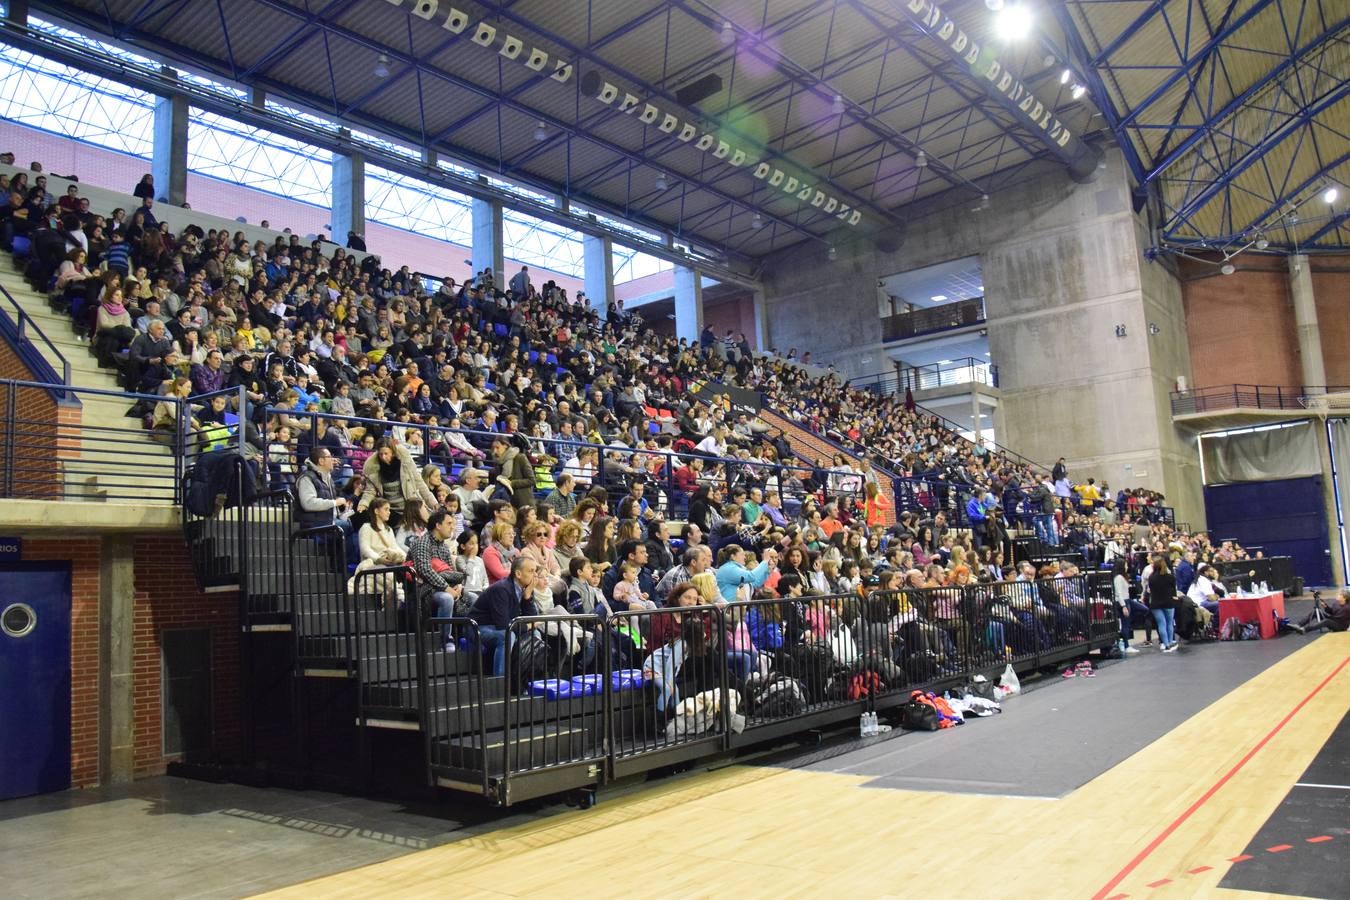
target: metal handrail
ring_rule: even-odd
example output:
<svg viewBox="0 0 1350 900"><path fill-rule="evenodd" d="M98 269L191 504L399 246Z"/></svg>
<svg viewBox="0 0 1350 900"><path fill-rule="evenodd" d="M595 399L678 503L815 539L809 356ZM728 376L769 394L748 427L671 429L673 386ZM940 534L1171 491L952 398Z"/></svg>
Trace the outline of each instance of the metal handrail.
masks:
<svg viewBox="0 0 1350 900"><path fill-rule="evenodd" d="M1171 414L1179 415L1238 408L1285 410L1307 410L1309 398L1324 394L1350 391L1350 386L1319 386L1232 384L1189 389L1170 392Z"/></svg>
<svg viewBox="0 0 1350 900"><path fill-rule="evenodd" d="M60 363L61 368L62 386L71 386L71 364L36 322L3 285L0 285L0 295L10 303L18 313L18 320L16 325L17 343L20 347L28 339L26 333L30 328ZM49 365L44 357L40 359L43 363ZM9 313L0 310L6 315ZM51 370L55 376L55 370Z"/></svg>
<svg viewBox="0 0 1350 900"><path fill-rule="evenodd" d="M979 324L986 320L984 297L979 297L893 315L882 319L883 342L890 342L929 333Z"/></svg>

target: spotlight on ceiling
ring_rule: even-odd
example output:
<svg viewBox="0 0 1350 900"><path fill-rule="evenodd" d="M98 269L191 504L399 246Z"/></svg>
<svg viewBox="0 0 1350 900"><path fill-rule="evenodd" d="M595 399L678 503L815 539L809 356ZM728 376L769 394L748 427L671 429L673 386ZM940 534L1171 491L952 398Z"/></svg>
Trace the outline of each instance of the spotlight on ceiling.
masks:
<svg viewBox="0 0 1350 900"><path fill-rule="evenodd" d="M1066 68L1061 72L1060 81L1061 85L1068 84L1072 77L1072 73L1071 70Z"/></svg>
<svg viewBox="0 0 1350 900"><path fill-rule="evenodd" d="M721 42L724 46L729 46L735 42L735 32L732 24L728 21L724 21L722 27L720 36Z"/></svg>
<svg viewBox="0 0 1350 900"><path fill-rule="evenodd" d="M830 245L827 252L827 259L830 261L835 261L837 258L837 253L836 249L834 245Z"/></svg>
<svg viewBox="0 0 1350 900"><path fill-rule="evenodd" d="M1264 250L1268 248L1269 242L1263 235L1259 235L1253 244L1257 250Z"/></svg>
<svg viewBox="0 0 1350 900"><path fill-rule="evenodd" d="M373 74L378 78L382 79L388 77L390 73L389 64L390 66L390 58L385 54L380 54L374 67Z"/></svg>
<svg viewBox="0 0 1350 900"><path fill-rule="evenodd" d="M534 139L541 142L547 139L548 133L544 121L538 121L534 130L533 135Z"/></svg>
<svg viewBox="0 0 1350 900"><path fill-rule="evenodd" d="M981 195L981 198L976 210L987 210L990 206L990 197L987 193Z"/></svg>
<svg viewBox="0 0 1350 900"><path fill-rule="evenodd" d="M1334 185L1327 188L1322 196L1324 202L1330 205L1335 203L1339 195L1339 189Z"/></svg>
<svg viewBox="0 0 1350 900"><path fill-rule="evenodd" d="M753 216L751 222L752 228L759 229L763 227L764 223L763 219L760 213L756 212Z"/></svg>
<svg viewBox="0 0 1350 900"><path fill-rule="evenodd" d="M922 169L928 166L929 162L925 152L921 148L916 154L914 162L916 167Z"/></svg>
<svg viewBox="0 0 1350 900"><path fill-rule="evenodd" d="M669 181L663 173L657 175L654 182L655 188L660 191L666 191L669 187Z"/></svg>
<svg viewBox="0 0 1350 900"><path fill-rule="evenodd" d="M1000 38L1008 42L1014 42L1023 40L1030 34L1033 23L1033 16L1029 7L1025 3L1019 2L1008 5L1004 5L997 12L995 26Z"/></svg>
<svg viewBox="0 0 1350 900"><path fill-rule="evenodd" d="M1236 270L1234 265L1226 261L1220 268L1221 275L1229 276L1234 274Z"/></svg>
<svg viewBox="0 0 1350 900"><path fill-rule="evenodd" d="M1080 99L1086 93L1086 87L1081 84L1074 84L1071 90L1071 95L1074 100Z"/></svg>
<svg viewBox="0 0 1350 900"><path fill-rule="evenodd" d="M845 102L843 96L840 94L835 94L832 104L832 111L834 115L842 115L845 111Z"/></svg>

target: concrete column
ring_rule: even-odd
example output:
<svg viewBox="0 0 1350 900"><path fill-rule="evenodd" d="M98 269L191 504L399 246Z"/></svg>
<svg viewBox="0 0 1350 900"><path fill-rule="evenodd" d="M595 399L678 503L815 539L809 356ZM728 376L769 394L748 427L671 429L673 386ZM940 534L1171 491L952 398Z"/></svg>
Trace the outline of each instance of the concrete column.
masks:
<svg viewBox="0 0 1350 900"><path fill-rule="evenodd" d="M100 670L99 771L101 784L131 782L134 771L134 696L133 673L134 623L134 557L131 537L110 534L104 538L101 558L99 612L100 644L99 661Z"/></svg>
<svg viewBox="0 0 1350 900"><path fill-rule="evenodd" d="M756 349L762 352L767 352L772 346L771 342L767 301L764 291L760 289L753 292L753 303L755 330L754 338Z"/></svg>
<svg viewBox="0 0 1350 900"><path fill-rule="evenodd" d="M364 185L364 156L359 153L333 153L332 158L332 195L331 230L332 240L342 246L347 244L348 233L352 231L364 235L364 210L365 206Z"/></svg>
<svg viewBox="0 0 1350 900"><path fill-rule="evenodd" d="M186 99L180 96L156 98L154 117L152 171L158 200L163 200L174 206L182 206L186 201L189 109Z"/></svg>
<svg viewBox="0 0 1350 900"><path fill-rule="evenodd" d="M975 390L975 386L972 383L971 388L972 408L973 420L972 431L974 438L978 439L981 433L980 418L982 410L979 393Z"/></svg>
<svg viewBox="0 0 1350 900"><path fill-rule="evenodd" d="M614 299L613 254L612 240L608 237L585 234L583 238L584 262L584 287L589 307L600 315L602 319L606 316L609 304Z"/></svg>
<svg viewBox="0 0 1350 900"><path fill-rule="evenodd" d="M674 271L674 299L676 330L677 337L685 340L691 344L696 344L703 327L703 303L700 273L695 269L677 265Z"/></svg>
<svg viewBox="0 0 1350 900"><path fill-rule="evenodd" d="M499 201L474 199L472 203L472 239L471 256L475 272L491 267L498 288L505 289L504 272L504 248L502 207Z"/></svg>
<svg viewBox="0 0 1350 900"><path fill-rule="evenodd" d="M1302 365L1303 384L1307 387L1323 388L1326 384L1326 378L1320 331L1308 257L1302 254L1288 256L1290 279L1290 290L1293 301L1295 321Z"/></svg>
<svg viewBox="0 0 1350 900"><path fill-rule="evenodd" d="M1337 513L1335 490L1336 486L1332 468L1330 441L1328 431L1328 424L1325 419L1314 420L1318 443L1318 451L1322 469L1321 476L1325 520L1327 528L1327 537L1333 584L1338 585L1347 585L1346 562L1342 554L1341 536ZM1350 473L1339 472L1341 484L1350 486Z"/></svg>

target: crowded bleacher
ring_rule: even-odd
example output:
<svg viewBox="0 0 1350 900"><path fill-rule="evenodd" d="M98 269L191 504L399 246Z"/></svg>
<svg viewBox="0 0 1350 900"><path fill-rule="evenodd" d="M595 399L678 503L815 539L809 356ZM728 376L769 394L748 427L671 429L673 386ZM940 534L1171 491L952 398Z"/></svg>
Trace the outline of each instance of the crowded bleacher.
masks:
<svg viewBox="0 0 1350 900"><path fill-rule="evenodd" d="M487 270L432 281L405 265L392 270L376 256L283 232L270 243L194 225L175 231L157 220L153 184L144 180L123 209L91 210L75 185L54 201L37 169L1 179L8 202L0 216L0 242L127 390L147 429L185 455L206 452L238 441L260 486L292 489L302 525L337 524L348 536L348 560L357 571L411 562L443 614L462 608L500 629L504 613L475 599L523 567L535 579L537 608L589 613L678 605L705 572L713 577L695 596L714 601L798 592L831 594L1011 583L1122 568L1129 584L1115 599L1137 625L1150 620L1139 600L1152 559L1192 560L1192 565L1243 558L1242 548L1175 531L1158 495L1072 480L1062 462L1048 471L964 437L905 398L854 389L835 374L713 338L692 342L662 336L614 307L604 316L553 283ZM1033 592L1009 606L990 591L981 641L1001 657L1051 632L1080 631L1083 598ZM768 408L839 448L831 460L813 454L727 394L703 391L719 383L756 392ZM1014 562L1013 538L1024 531L1039 541L1041 565ZM939 651L958 627L956 611L931 610ZM158 395L193 400L195 412L186 430ZM388 603L401 600L393 581L384 586Z"/></svg>

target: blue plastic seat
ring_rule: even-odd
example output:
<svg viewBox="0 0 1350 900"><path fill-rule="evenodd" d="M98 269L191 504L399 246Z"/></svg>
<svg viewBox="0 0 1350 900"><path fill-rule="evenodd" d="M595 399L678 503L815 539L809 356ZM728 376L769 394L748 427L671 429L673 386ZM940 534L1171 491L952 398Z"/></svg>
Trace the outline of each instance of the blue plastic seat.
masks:
<svg viewBox="0 0 1350 900"><path fill-rule="evenodd" d="M493 326L493 332L497 337L506 338L510 332L506 324L498 323Z"/></svg>
<svg viewBox="0 0 1350 900"><path fill-rule="evenodd" d="M534 350L530 350L527 355L527 359L529 364L534 364L539 359L539 355L538 351Z"/></svg>

